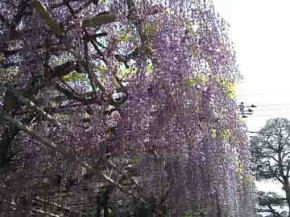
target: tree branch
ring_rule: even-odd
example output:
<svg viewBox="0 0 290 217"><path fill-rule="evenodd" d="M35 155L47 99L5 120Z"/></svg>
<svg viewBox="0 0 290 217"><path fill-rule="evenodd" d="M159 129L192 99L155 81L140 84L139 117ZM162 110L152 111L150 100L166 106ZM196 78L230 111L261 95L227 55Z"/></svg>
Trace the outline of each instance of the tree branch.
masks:
<svg viewBox="0 0 290 217"><path fill-rule="evenodd" d="M83 95L82 95L78 93L72 88L68 85L64 83L57 82L56 85L56 89L62 93L68 98L71 99L81 102L85 104L89 104L96 103L99 105L101 105L101 101L98 98L94 97L93 96L94 93L93 92L87 93Z"/></svg>
<svg viewBox="0 0 290 217"><path fill-rule="evenodd" d="M19 101L20 102L28 106L38 113L43 116L52 123L56 126L65 130L71 135L74 135L74 133L65 126L60 123L60 122L55 119L49 114L39 107L34 103L28 99L24 97L20 94L15 91L10 89L9 92L10 90L11 94L15 96Z"/></svg>
<svg viewBox="0 0 290 217"><path fill-rule="evenodd" d="M86 27L97 27L106 24L112 23L117 21L117 19L115 15L108 12L104 12L87 19L83 20L83 26Z"/></svg>
<svg viewBox="0 0 290 217"><path fill-rule="evenodd" d="M37 0L33 0L32 3L35 8L39 13L40 15L44 20L47 25L53 33L54 34L58 37L60 37L63 31L61 27L57 22L52 19L47 8L43 5L41 1Z"/></svg>

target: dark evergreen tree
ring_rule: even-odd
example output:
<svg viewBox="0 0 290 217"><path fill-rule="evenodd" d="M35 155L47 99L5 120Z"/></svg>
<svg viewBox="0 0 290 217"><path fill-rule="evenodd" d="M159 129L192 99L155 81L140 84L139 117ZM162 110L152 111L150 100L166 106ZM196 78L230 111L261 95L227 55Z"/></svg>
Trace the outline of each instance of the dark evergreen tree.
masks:
<svg viewBox="0 0 290 217"><path fill-rule="evenodd" d="M289 183L290 163L290 121L286 119L282 118L277 118L268 120L264 128L259 131L257 136L253 137L251 140L251 151L253 159L254 171L257 180L274 180L279 182L283 187L286 197L280 196L272 192L267 194L263 193L260 193L259 200L259 205L262 207L258 209L263 212L267 211L275 216L282 216L277 209L277 207L290 207L290 187Z"/></svg>

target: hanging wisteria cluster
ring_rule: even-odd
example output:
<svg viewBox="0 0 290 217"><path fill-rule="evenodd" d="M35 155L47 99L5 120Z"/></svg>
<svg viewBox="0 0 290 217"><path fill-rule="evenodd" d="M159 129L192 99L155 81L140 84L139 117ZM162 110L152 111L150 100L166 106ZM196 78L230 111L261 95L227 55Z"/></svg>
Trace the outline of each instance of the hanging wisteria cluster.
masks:
<svg viewBox="0 0 290 217"><path fill-rule="evenodd" d="M252 191L253 181L249 171L249 154L244 125L240 122L234 97L234 87L239 78L234 52L227 35L227 24L216 14L211 1L187 0L1 0L0 5L0 108L0 169L0 216L140 216L144 217L157 216L239 217L254 216Z"/></svg>

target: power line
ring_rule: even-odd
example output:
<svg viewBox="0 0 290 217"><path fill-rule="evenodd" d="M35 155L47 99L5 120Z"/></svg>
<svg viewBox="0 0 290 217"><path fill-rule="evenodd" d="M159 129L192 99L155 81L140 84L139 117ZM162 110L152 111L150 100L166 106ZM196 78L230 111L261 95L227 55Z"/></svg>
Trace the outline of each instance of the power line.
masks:
<svg viewBox="0 0 290 217"><path fill-rule="evenodd" d="M284 102L286 103L282 103L274 104L276 103L268 104L263 104L255 103L256 107L260 107L258 108L262 107L275 106L290 106L290 102Z"/></svg>
<svg viewBox="0 0 290 217"><path fill-rule="evenodd" d="M256 91L249 91L248 89L244 88L238 88L237 91L237 96L243 96L260 95L272 95L277 94L275 95L282 94L286 94L290 93L290 89L273 89L275 90L271 89L265 90L263 92L263 90L255 92Z"/></svg>
<svg viewBox="0 0 290 217"><path fill-rule="evenodd" d="M286 117L290 116L290 115L288 112L288 111L290 108L290 104L286 103L276 104L266 104L262 105L250 104L248 105L243 102L242 102L238 105L239 107L239 115L243 118L248 118L250 115L252 119L253 118L273 118L278 116L282 116L282 115Z"/></svg>
<svg viewBox="0 0 290 217"><path fill-rule="evenodd" d="M258 104L259 107L267 107L274 106L278 107L283 106L290 106L290 101L289 103L285 103L275 104Z"/></svg>
<svg viewBox="0 0 290 217"><path fill-rule="evenodd" d="M273 93L260 93L244 94L236 94L237 97L249 97L254 96L252 97L261 96L272 96L270 97L275 96L282 96L289 95L290 91L289 92Z"/></svg>

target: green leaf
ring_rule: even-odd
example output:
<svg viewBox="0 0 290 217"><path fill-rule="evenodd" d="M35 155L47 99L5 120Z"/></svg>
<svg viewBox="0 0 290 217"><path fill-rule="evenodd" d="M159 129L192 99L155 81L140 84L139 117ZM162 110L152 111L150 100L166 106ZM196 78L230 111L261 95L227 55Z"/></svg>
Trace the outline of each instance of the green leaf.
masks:
<svg viewBox="0 0 290 217"><path fill-rule="evenodd" d="M221 78L217 80L219 81L218 82L223 90L224 90L226 94L229 99L235 99L236 97L236 86L235 88L236 84L233 82L227 81Z"/></svg>
<svg viewBox="0 0 290 217"><path fill-rule="evenodd" d="M146 71L149 72L153 72L154 71L154 67L152 63L149 63L146 67Z"/></svg>
<svg viewBox="0 0 290 217"><path fill-rule="evenodd" d="M121 32L119 37L117 38L122 42L129 42L130 41L132 37L131 38L131 33L129 32Z"/></svg>
<svg viewBox="0 0 290 217"><path fill-rule="evenodd" d="M202 73L195 73L194 71L193 75L194 73L194 77L187 80L187 85L191 87L194 87L196 85L205 86L208 81L209 80L207 75L206 75Z"/></svg>
<svg viewBox="0 0 290 217"><path fill-rule="evenodd" d="M63 81L68 82L74 82L85 81L86 79L86 75L84 74L79 73L75 72L73 72L68 75L62 76Z"/></svg>
<svg viewBox="0 0 290 217"><path fill-rule="evenodd" d="M137 67L133 67L127 68L123 65L120 65L118 69L118 75L119 73L120 77L125 78L129 78L134 76L138 72L138 68Z"/></svg>
<svg viewBox="0 0 290 217"><path fill-rule="evenodd" d="M151 36L155 34L156 32L156 30L152 23L147 22L145 25L145 34Z"/></svg>

